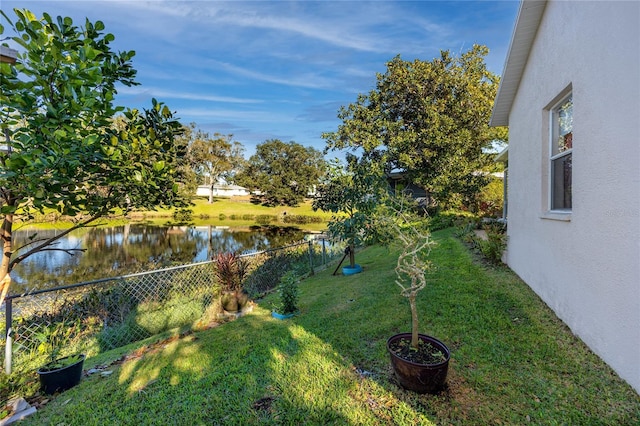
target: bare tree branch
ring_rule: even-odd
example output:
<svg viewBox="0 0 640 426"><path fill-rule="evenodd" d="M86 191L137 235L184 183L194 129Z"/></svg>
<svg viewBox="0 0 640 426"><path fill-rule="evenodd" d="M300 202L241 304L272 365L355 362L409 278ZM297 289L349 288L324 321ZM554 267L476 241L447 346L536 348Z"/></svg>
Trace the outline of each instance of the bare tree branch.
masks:
<svg viewBox="0 0 640 426"><path fill-rule="evenodd" d="M42 243L17 257L10 262L10 270L16 265L28 257L35 253L43 251L49 246L58 240L64 237L74 230L84 227L94 221L103 216L106 212L101 211L87 219L83 221L78 223L72 227L63 231L58 235L49 239L44 240ZM53 249L56 250L64 251L64 249Z"/></svg>

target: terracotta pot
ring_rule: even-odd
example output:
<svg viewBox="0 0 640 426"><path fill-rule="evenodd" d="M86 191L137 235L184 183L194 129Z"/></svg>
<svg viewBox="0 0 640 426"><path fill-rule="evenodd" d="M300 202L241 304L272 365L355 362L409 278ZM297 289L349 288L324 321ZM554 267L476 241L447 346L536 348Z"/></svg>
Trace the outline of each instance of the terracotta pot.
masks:
<svg viewBox="0 0 640 426"><path fill-rule="evenodd" d="M226 291L221 294L221 304L224 311L233 313L241 311L247 304L248 300L248 297L244 292Z"/></svg>
<svg viewBox="0 0 640 426"><path fill-rule="evenodd" d="M402 339L411 340L411 333L401 333L395 335L388 339L387 346L394 372L401 386L406 389L419 393L436 393L444 387L446 381L450 356L450 351L444 343L433 337L422 334L419 334L419 339L430 344L442 352L445 358L444 361L434 364L421 364L409 361L400 357L390 349L390 344Z"/></svg>

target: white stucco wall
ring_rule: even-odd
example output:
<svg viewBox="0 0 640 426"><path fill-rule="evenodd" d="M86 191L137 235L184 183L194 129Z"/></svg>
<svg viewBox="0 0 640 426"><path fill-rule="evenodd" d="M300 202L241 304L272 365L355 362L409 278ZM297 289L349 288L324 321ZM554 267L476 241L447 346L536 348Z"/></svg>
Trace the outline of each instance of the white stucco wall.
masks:
<svg viewBox="0 0 640 426"><path fill-rule="evenodd" d="M547 5L509 116L510 137L509 164L508 264L557 314L571 329L623 378L640 393L640 47L640 2L609 2L551 1ZM569 222L544 217L548 203L545 182L548 146L548 119L544 109L569 85L573 94L573 205Z"/></svg>
<svg viewBox="0 0 640 426"><path fill-rule="evenodd" d="M249 191L244 188L237 186L214 186L213 196L218 197L224 197L243 196L250 195ZM209 185L198 185L196 192L196 196L201 196L208 197L210 194L210 189Z"/></svg>

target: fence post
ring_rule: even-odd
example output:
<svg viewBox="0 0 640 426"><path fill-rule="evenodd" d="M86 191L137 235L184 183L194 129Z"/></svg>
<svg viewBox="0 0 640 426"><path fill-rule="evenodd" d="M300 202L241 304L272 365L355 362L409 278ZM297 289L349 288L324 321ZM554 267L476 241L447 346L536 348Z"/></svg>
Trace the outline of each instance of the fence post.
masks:
<svg viewBox="0 0 640 426"><path fill-rule="evenodd" d="M326 253L325 238L322 238L322 261L323 266L326 266L327 263L326 258Z"/></svg>
<svg viewBox="0 0 640 426"><path fill-rule="evenodd" d="M310 271L310 275L314 275L313 258L313 241L311 240L310 239L308 243L309 247L309 259Z"/></svg>
<svg viewBox="0 0 640 426"><path fill-rule="evenodd" d="M8 376L12 371L12 333L13 335L12 326L12 303L13 299L9 298L5 300L5 321L6 319L5 328L5 372Z"/></svg>

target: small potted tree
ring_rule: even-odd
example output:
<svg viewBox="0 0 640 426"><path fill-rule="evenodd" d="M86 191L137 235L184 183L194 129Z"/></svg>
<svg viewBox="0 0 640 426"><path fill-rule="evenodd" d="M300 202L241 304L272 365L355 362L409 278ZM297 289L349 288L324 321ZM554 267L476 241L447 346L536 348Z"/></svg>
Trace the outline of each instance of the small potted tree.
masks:
<svg viewBox="0 0 640 426"><path fill-rule="evenodd" d="M426 285L426 274L431 265L427 258L434 243L423 219L416 214L417 206L408 199L402 196L390 197L389 208L383 218L391 244L401 246L395 270L397 278L395 282L401 289L401 294L408 299L411 312L412 328L410 333L400 333L390 337L386 343L394 372L401 386L418 393L433 393L439 391L446 382L450 352L446 345L436 338L419 333L419 323L416 299L418 294Z"/></svg>
<svg viewBox="0 0 640 426"><path fill-rule="evenodd" d="M282 277L278 286L278 291L280 299L278 304L274 308L272 312L272 317L279 319L286 319L294 316L298 311L297 305L298 297L298 278L294 271L289 271Z"/></svg>
<svg viewBox="0 0 640 426"><path fill-rule="evenodd" d="M81 379L83 366L85 355L81 354L61 357L60 355L63 345L69 341L74 331L74 327L70 327L64 322L60 322L54 325L50 325L45 328L43 332L36 333L36 337L40 343L38 347L38 351L47 354L47 363L40 367L37 371L42 389L45 394L53 394L57 392L62 392L75 386L79 383Z"/></svg>
<svg viewBox="0 0 640 426"><path fill-rule="evenodd" d="M347 243L345 254L349 256L349 265L343 268L343 275L351 275L362 271L362 267L355 262L355 247L371 238L371 231L377 229L372 226L373 218L372 214L379 202L379 194L382 188L381 174L375 174L369 163L347 152L346 157L347 163L345 167L337 160L330 164L326 180L317 187L317 196L313 203L313 210L320 209L334 214L328 225L329 234Z"/></svg>
<svg viewBox="0 0 640 426"><path fill-rule="evenodd" d="M218 253L214 258L214 270L217 281L220 287L220 300L222 309L227 313L236 313L241 311L248 303L248 296L243 289L243 283L248 271L248 265L246 261L235 253L229 252Z"/></svg>

